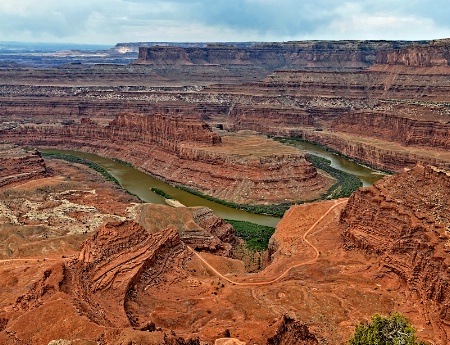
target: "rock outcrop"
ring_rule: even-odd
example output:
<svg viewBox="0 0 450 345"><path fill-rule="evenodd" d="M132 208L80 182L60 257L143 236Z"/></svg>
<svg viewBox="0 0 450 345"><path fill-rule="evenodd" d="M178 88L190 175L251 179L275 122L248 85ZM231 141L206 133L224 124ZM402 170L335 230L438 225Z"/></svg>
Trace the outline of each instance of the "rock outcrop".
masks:
<svg viewBox="0 0 450 345"><path fill-rule="evenodd" d="M122 223L109 223L104 226L90 239L84 243L77 261L73 264L72 269L78 273L74 274L77 293L84 302L84 307L86 315L97 323L109 326L127 327L136 322L129 320L126 310L116 307L124 304L130 289L135 285L145 271L155 269L154 264L159 256L173 256L183 252L183 247L176 230L169 230L151 235L137 223L127 221Z"/></svg>
<svg viewBox="0 0 450 345"><path fill-rule="evenodd" d="M163 231L167 228L173 228L177 230L182 241L197 251L204 251L224 256L230 256L232 248L241 241L236 235L233 228L230 224L225 222L219 217L213 214L212 210L206 207L183 207L175 208L165 205L143 204L135 207L136 218L145 229L151 233L157 233Z"/></svg>
<svg viewBox="0 0 450 345"><path fill-rule="evenodd" d="M23 182L29 180L39 177L44 177L47 173L47 169L43 159L38 151L27 152L14 145L8 144L0 144L0 187L19 182Z"/></svg>
<svg viewBox="0 0 450 345"><path fill-rule="evenodd" d="M298 68L351 69L368 67L374 63L378 51L401 47L411 44L411 42L389 41L292 41L294 42L257 44L246 47L229 45L213 44L203 47L157 46L139 48L139 57L133 64L170 65L207 65L211 64L226 65L252 65L270 68L285 68L291 66Z"/></svg>
<svg viewBox="0 0 450 345"><path fill-rule="evenodd" d="M135 342L149 344L171 344L198 345L199 339L185 339L177 336L170 330L162 330L150 322L136 319L131 305L135 286L138 282L151 281L167 270L166 263L178 265L188 256L175 228L155 234L149 234L142 226L132 221L106 223L95 235L84 242L78 258L64 263L54 263L45 270L39 279L39 272L35 275L38 279L23 294L19 295L14 305L14 310L21 315L21 320L11 325L11 331L1 334L2 343L12 344L24 338L33 343L44 343L44 339L54 336L66 336L70 339L79 339L83 344L101 338L103 343L120 345ZM41 314L49 315L51 321L59 324L55 330L48 324L45 332L33 331L33 326L23 327L21 323L38 318L41 325L46 323Z"/></svg>
<svg viewBox="0 0 450 345"><path fill-rule="evenodd" d="M331 183L330 179L318 173L314 166L307 161L303 152L286 147L261 137L247 136L230 136L222 138L201 120L173 115L154 114L149 115L129 114L120 114L106 126L98 125L93 121L82 118L80 123L52 124L26 124L0 131L0 136L4 139L25 145L50 146L92 152L124 160L153 175L174 184L181 184L219 198L239 203L275 203L313 199L328 189Z"/></svg>
<svg viewBox="0 0 450 345"><path fill-rule="evenodd" d="M408 46L402 49L398 49L378 52L376 62L377 64L400 65L415 67L432 67L437 66L450 67L450 58L449 39L445 40L438 40L431 42L431 44L423 46L417 45Z"/></svg>
<svg viewBox="0 0 450 345"><path fill-rule="evenodd" d="M278 322L277 326L278 326L275 334L267 340L267 345L318 345L319 343L314 334L310 333L307 325L306 324L287 315L283 315Z"/></svg>
<svg viewBox="0 0 450 345"><path fill-rule="evenodd" d="M450 172L430 166L417 166L412 169L391 177L380 180L373 187L360 189L351 196L340 220L343 230L343 236L346 247L359 249L378 257L381 263L380 275L394 273L406 283L412 294L422 305L421 312L425 314L429 321L449 339L450 311L450 278L448 272L450 265L450 203L448 197L450 190Z"/></svg>

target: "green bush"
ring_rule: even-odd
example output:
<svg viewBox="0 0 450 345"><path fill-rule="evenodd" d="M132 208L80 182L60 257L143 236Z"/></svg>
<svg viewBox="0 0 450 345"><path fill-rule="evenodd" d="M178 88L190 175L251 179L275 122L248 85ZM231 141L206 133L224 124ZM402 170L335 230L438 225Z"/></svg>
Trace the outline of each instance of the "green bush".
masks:
<svg viewBox="0 0 450 345"><path fill-rule="evenodd" d="M232 225L236 233L236 235L245 240L248 249L254 251L264 251L268 249L268 245L270 238L274 232L275 228L267 226L260 225L246 221L228 220L225 221Z"/></svg>
<svg viewBox="0 0 450 345"><path fill-rule="evenodd" d="M415 335L416 330L412 326L408 319L404 316L398 313L393 313L388 317L384 317L378 314L374 315L369 323L365 323L361 322L356 328L353 338L349 340L349 345L425 345L424 341L418 341Z"/></svg>

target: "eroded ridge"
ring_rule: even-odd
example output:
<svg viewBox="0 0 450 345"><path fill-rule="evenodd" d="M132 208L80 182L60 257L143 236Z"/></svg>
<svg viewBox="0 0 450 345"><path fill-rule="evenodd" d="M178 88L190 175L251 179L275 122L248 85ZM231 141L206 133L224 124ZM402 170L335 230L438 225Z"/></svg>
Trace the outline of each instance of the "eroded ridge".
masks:
<svg viewBox="0 0 450 345"><path fill-rule="evenodd" d="M450 175L448 171L429 166L419 166L402 173L379 181L373 187L359 190L352 195L341 217L341 222L345 244L348 248L357 248L378 257L382 265L382 274L387 275L393 273L401 278L413 292L411 297L420 301L420 310L434 327L435 331L443 338L449 339L450 307L450 278L448 272L450 264L450 202L448 196L450 192Z"/></svg>

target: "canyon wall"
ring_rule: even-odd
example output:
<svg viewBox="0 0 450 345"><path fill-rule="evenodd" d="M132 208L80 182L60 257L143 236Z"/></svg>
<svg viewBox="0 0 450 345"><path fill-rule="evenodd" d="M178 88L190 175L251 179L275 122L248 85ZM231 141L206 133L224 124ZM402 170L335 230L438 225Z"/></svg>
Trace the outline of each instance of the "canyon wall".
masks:
<svg viewBox="0 0 450 345"><path fill-rule="evenodd" d="M39 152L35 151L31 152L27 152L14 145L8 144L0 144L0 187L15 183L22 182L34 179L38 177L44 177L47 173L47 169L44 161Z"/></svg>
<svg viewBox="0 0 450 345"><path fill-rule="evenodd" d="M142 48L141 61L152 65L133 65L125 67L97 66L91 70L84 69L37 71L17 71L17 76L7 71L0 71L0 117L4 122L1 126L6 127L24 123L57 124L78 123L83 117L89 118L105 128L120 112L172 114L204 120L215 127L232 131L251 130L264 134L287 136L304 136L312 140L379 168L397 171L420 162L444 166L450 161L448 132L450 120L450 73L445 65L448 53L448 40L430 42L334 41L312 41L240 46L229 45L150 47ZM185 146L176 152L186 158L204 156L206 153ZM116 130L122 136L138 135L136 129ZM232 83L223 73L225 68L232 68L235 78ZM171 79L181 71L188 79ZM175 150L170 142L156 144ZM223 161L223 155L214 152L214 159ZM171 59L164 55L165 51L175 54ZM275 65L286 69L272 72ZM156 54L150 62L146 54ZM56 85L54 81L62 78L61 85ZM243 71L257 71L258 76Z"/></svg>
<svg viewBox="0 0 450 345"><path fill-rule="evenodd" d="M450 172L430 166L419 166L407 171L378 181L373 187L360 189L351 196L340 220L343 231L343 236L346 247L359 249L378 257L381 261L380 275L393 273L402 278L412 292L412 297L420 301L420 312L425 314L427 318L448 340L450 336L449 328L450 322L450 278L448 272L450 261L449 251L450 235L450 204L448 198L450 191Z"/></svg>
<svg viewBox="0 0 450 345"><path fill-rule="evenodd" d="M156 46L139 48L139 57L133 64L172 65L205 65L209 64L228 65L253 65L271 68L285 68L291 66L299 68L348 69L362 68L370 66L375 62L378 51L401 47L411 44L411 42L393 41L291 41L293 42L255 44L247 47L243 46L238 47L231 45L212 44L202 47ZM426 42L416 42L420 45Z"/></svg>
<svg viewBox="0 0 450 345"><path fill-rule="evenodd" d="M429 67L438 66L449 67L450 63L450 52L449 45L450 41L448 40L437 40L432 42L428 45L423 46L414 44L405 48L392 50L385 50L377 52L376 62L377 64L400 65L416 67Z"/></svg>
<svg viewBox="0 0 450 345"><path fill-rule="evenodd" d="M370 136L387 141L400 143L406 146L413 146L432 147L438 149L450 149L450 139L449 135L450 129L450 124L436 121L427 121L408 118L397 116L393 114L361 112L347 112L332 123L332 129L339 132L356 134L362 133L370 127Z"/></svg>
<svg viewBox="0 0 450 345"><path fill-rule="evenodd" d="M225 142L202 121L173 115L152 115L120 114L106 126L96 124L93 120L82 118L80 123L58 124L26 124L0 131L1 139L22 144L85 151L124 160L152 175L173 184L181 184L219 198L239 203L279 203L288 200L292 201L314 199L327 190L332 183L331 179L317 172L313 165L306 160L304 153L283 146L263 138L227 137ZM268 150L265 146L269 147L276 146L273 150ZM256 154L258 150L263 151L260 155ZM251 145L255 145L254 151Z"/></svg>

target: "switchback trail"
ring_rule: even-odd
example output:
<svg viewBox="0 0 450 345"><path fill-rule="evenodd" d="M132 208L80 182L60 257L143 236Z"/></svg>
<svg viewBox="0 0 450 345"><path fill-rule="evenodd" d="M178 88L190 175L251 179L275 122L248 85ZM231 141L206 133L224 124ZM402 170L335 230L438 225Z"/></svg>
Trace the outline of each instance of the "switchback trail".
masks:
<svg viewBox="0 0 450 345"><path fill-rule="evenodd" d="M314 249L315 255L313 259L294 265L288 268L278 276L273 279L267 281L255 282L236 282L225 276L218 271L205 259L202 256L189 246L186 247L197 257L212 271L219 277L227 281L232 284L241 286L245 286L266 285L274 283L280 280L288 274L292 269L313 263L317 261L320 255L319 250L310 242L306 238L310 232L314 230L319 223L335 208L341 204L346 203L348 199L340 201L335 201L335 204L330 207L307 231L303 234L302 239L310 246Z"/></svg>

